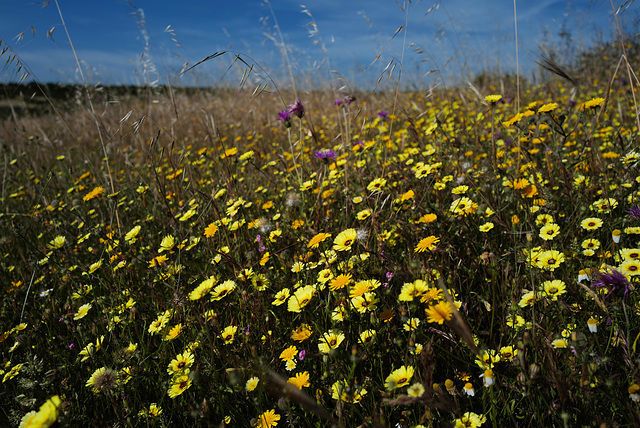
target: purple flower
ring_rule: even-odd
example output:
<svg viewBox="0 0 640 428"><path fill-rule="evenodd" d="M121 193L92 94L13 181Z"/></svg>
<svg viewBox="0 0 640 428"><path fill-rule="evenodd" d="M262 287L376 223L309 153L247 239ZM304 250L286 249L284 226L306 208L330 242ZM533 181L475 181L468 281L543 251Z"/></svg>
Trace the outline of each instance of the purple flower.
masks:
<svg viewBox="0 0 640 428"><path fill-rule="evenodd" d="M386 111L382 111L378 112L377 116L381 119L383 119L387 118L388 114Z"/></svg>
<svg viewBox="0 0 640 428"><path fill-rule="evenodd" d="M348 96L344 98L343 103L344 101L345 105L348 105L356 100L356 97L351 95L348 95Z"/></svg>
<svg viewBox="0 0 640 428"><path fill-rule="evenodd" d="M278 113L279 118L278 116L277 120L285 122L284 123L285 127L289 128L291 125L291 115L289 110L283 110Z"/></svg>
<svg viewBox="0 0 640 428"><path fill-rule="evenodd" d="M321 151L316 151L313 156L317 159L335 159L337 155L335 151L333 150L319 150Z"/></svg>
<svg viewBox="0 0 640 428"><path fill-rule="evenodd" d="M304 360L304 359L306 355L306 351L304 349L299 352L299 359L300 361Z"/></svg>
<svg viewBox="0 0 640 428"><path fill-rule="evenodd" d="M627 298L630 291L630 284L628 279L621 273L615 269L611 269L610 272L596 272L597 281L592 284L593 287L606 287L609 292L605 297L606 298L615 293L621 293L624 300Z"/></svg>
<svg viewBox="0 0 640 428"><path fill-rule="evenodd" d="M341 105L343 101L340 99L336 99L334 102L334 106L338 107L339 106Z"/></svg>
<svg viewBox="0 0 640 428"><path fill-rule="evenodd" d="M630 208L627 212L629 215L631 217L635 219L640 219L640 206L636 205L636 206Z"/></svg>
<svg viewBox="0 0 640 428"><path fill-rule="evenodd" d="M71 343L69 346L69 350L73 349L75 345L73 344L75 343Z"/></svg>
<svg viewBox="0 0 640 428"><path fill-rule="evenodd" d="M301 118L304 116L305 112L304 108L299 99L297 99L294 104L288 105L290 114L299 117L297 118Z"/></svg>

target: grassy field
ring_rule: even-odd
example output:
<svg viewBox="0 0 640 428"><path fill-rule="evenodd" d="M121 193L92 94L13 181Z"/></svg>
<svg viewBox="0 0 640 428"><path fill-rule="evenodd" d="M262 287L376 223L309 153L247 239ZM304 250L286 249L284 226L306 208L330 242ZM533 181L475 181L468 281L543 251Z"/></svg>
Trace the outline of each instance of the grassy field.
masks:
<svg viewBox="0 0 640 428"><path fill-rule="evenodd" d="M637 84L616 61L603 63L604 78L584 77L575 85L558 79L519 91L497 79L481 87L414 92L348 93L225 90L176 93L165 87L111 97L79 88L76 107L34 116L10 116L1 123L0 275L3 289L0 309L0 422L18 426L144 426L315 427L640 426L640 299L636 288L640 272L640 153L638 149Z"/></svg>

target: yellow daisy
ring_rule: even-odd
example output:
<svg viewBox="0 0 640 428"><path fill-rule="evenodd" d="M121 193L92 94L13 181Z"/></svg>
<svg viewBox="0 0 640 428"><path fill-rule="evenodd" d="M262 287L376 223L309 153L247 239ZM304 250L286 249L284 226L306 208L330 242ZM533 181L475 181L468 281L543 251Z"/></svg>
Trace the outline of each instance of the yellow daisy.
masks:
<svg viewBox="0 0 640 428"><path fill-rule="evenodd" d="M421 252L423 252L427 250L432 251L436 246L436 245L440 240L441 239L435 236L429 236L427 237L422 239L416 246L414 250L416 253Z"/></svg>

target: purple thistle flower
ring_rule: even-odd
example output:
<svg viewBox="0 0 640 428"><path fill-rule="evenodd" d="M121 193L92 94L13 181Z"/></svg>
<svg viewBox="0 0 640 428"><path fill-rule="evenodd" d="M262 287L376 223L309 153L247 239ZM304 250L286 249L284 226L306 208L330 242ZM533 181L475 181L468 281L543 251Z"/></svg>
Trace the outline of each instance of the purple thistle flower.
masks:
<svg viewBox="0 0 640 428"><path fill-rule="evenodd" d="M356 97L352 95L347 95L349 96L345 97L343 101L345 105L348 105L356 100Z"/></svg>
<svg viewBox="0 0 640 428"><path fill-rule="evenodd" d="M385 111L379 111L377 115L380 119L384 119L388 117L388 113Z"/></svg>
<svg viewBox="0 0 640 428"><path fill-rule="evenodd" d="M338 107L339 106L341 105L343 101L340 99L336 99L334 102L334 106Z"/></svg>
<svg viewBox="0 0 640 428"><path fill-rule="evenodd" d="M321 151L316 151L313 156L317 159L335 159L337 155L335 151L333 150L319 150Z"/></svg>
<svg viewBox="0 0 640 428"><path fill-rule="evenodd" d="M301 118L304 116L305 112L304 108L299 99L297 99L294 104L288 105L290 114L299 117L297 118Z"/></svg>
<svg viewBox="0 0 640 428"><path fill-rule="evenodd" d="M278 113L279 118L278 116L277 120L285 122L284 123L285 127L289 128L291 125L291 115L289 110L283 110Z"/></svg>
<svg viewBox="0 0 640 428"><path fill-rule="evenodd" d="M615 269L611 269L610 272L596 272L597 281L592 284L593 287L606 287L609 292L605 297L605 299L615 293L620 293L617 291L621 289L623 300L626 300L630 291L631 286L629 280L621 273Z"/></svg>
<svg viewBox="0 0 640 428"><path fill-rule="evenodd" d="M640 219L640 206L638 205L635 206L630 208L627 212L631 218L632 217L634 219Z"/></svg>

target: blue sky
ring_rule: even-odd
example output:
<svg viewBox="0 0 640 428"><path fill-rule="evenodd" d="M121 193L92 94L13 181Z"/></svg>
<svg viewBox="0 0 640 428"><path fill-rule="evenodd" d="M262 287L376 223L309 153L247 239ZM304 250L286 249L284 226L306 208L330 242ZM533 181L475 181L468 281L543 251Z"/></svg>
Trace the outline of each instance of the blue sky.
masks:
<svg viewBox="0 0 640 428"><path fill-rule="evenodd" d="M439 73L423 76L431 70L440 69L448 83L483 69L515 70L513 0L474 0L412 1L403 12L404 0L271 0L270 7L261 0L171 0L57 0L88 83L138 84L157 79L162 83L169 77L176 85L210 85L222 81L239 83L247 67L234 60L234 52L255 66L249 78L251 84L266 78L266 73L278 82L287 81L287 73L275 24L277 19L297 79L326 83L331 78L334 85L339 85L340 79L348 85L372 86L388 64L395 80L403 62L403 81L427 82L439 80ZM0 36L19 55L40 82L79 82L77 67L55 3L26 0L1 0L0 5ZM610 1L596 0L517 0L520 68L526 73L533 69L539 45L556 40L563 25L570 30L574 53L587 46L600 34L609 37L615 29ZM194 64L208 55L222 51L233 52L206 62L180 78L178 73L185 63ZM621 20L630 22L638 14L634 4L618 15ZM9 67L0 76L5 81L16 78ZM392 36L406 22L406 31ZM624 2L613 0L616 7ZM144 30L140 28L144 13ZM52 37L46 34L54 27Z"/></svg>

